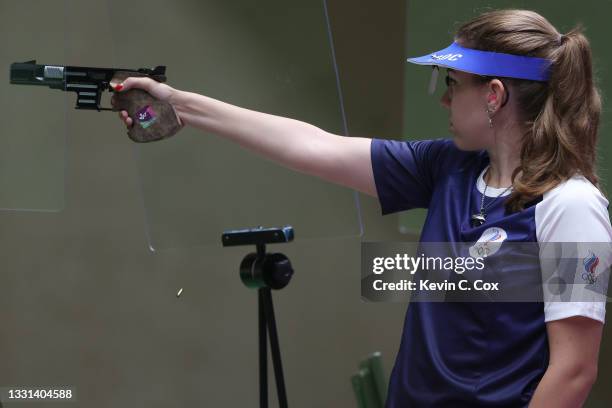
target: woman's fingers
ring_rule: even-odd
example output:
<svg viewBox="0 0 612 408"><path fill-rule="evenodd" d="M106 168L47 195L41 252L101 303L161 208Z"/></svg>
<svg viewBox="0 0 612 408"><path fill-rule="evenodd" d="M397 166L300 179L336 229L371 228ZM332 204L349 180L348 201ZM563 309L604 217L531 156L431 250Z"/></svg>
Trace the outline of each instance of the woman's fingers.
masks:
<svg viewBox="0 0 612 408"><path fill-rule="evenodd" d="M125 123L127 127L130 127L132 124L133 123L131 118L128 115L127 111L123 110L122 110L118 112L118 114L119 118Z"/></svg>
<svg viewBox="0 0 612 408"><path fill-rule="evenodd" d="M138 88L143 89L151 94L153 88L157 85L157 82L151 78L147 77L128 77L122 82L116 85L115 88L116 91L123 92L133 88Z"/></svg>
<svg viewBox="0 0 612 408"><path fill-rule="evenodd" d="M163 101L169 101L175 89L164 83L160 83L149 77L128 77L120 83L113 85L114 92L122 93L131 89L137 88L145 91L152 95L156 98Z"/></svg>

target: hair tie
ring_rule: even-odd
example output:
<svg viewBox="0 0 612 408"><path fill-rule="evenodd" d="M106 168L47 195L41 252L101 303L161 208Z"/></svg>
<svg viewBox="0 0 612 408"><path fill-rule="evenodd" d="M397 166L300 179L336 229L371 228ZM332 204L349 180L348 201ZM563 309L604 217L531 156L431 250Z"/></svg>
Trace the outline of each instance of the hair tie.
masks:
<svg viewBox="0 0 612 408"><path fill-rule="evenodd" d="M567 38L565 34L561 34L558 39L558 45L560 46L564 43Z"/></svg>

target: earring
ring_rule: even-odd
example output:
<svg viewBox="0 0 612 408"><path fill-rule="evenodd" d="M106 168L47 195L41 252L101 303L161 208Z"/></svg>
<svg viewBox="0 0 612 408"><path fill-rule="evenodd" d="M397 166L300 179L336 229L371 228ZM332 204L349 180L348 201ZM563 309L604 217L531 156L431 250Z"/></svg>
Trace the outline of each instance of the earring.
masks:
<svg viewBox="0 0 612 408"><path fill-rule="evenodd" d="M489 123L489 128L493 128L493 124L491 115L492 111L493 110L491 110L487 107L486 111L487 111Z"/></svg>

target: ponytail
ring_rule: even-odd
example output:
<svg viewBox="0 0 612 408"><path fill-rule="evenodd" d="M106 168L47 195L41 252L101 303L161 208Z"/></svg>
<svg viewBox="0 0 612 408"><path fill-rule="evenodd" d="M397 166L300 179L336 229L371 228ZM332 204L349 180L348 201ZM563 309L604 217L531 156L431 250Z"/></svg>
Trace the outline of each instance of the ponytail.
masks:
<svg viewBox="0 0 612 408"><path fill-rule="evenodd" d="M596 170L596 149L602 104L600 92L594 80L591 49L588 39L584 35L584 27L580 24L565 35L561 35L544 17L530 10L515 10L511 9L486 12L460 27L456 36L467 47L519 55L525 55L546 58L552 61L550 81L544 82L508 78L516 92L524 132L519 166L512 174L514 189L506 202L506 209L511 212L522 210L525 205L574 175L579 173L601 190Z"/></svg>

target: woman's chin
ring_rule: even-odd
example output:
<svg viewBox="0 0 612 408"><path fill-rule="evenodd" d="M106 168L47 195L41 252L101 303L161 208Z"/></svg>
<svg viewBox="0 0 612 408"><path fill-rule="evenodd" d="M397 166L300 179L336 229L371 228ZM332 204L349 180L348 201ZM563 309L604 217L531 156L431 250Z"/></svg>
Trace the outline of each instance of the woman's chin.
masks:
<svg viewBox="0 0 612 408"><path fill-rule="evenodd" d="M455 137L453 137L453 141L456 147L460 150L465 150L465 146L464 148L463 144L459 138Z"/></svg>

